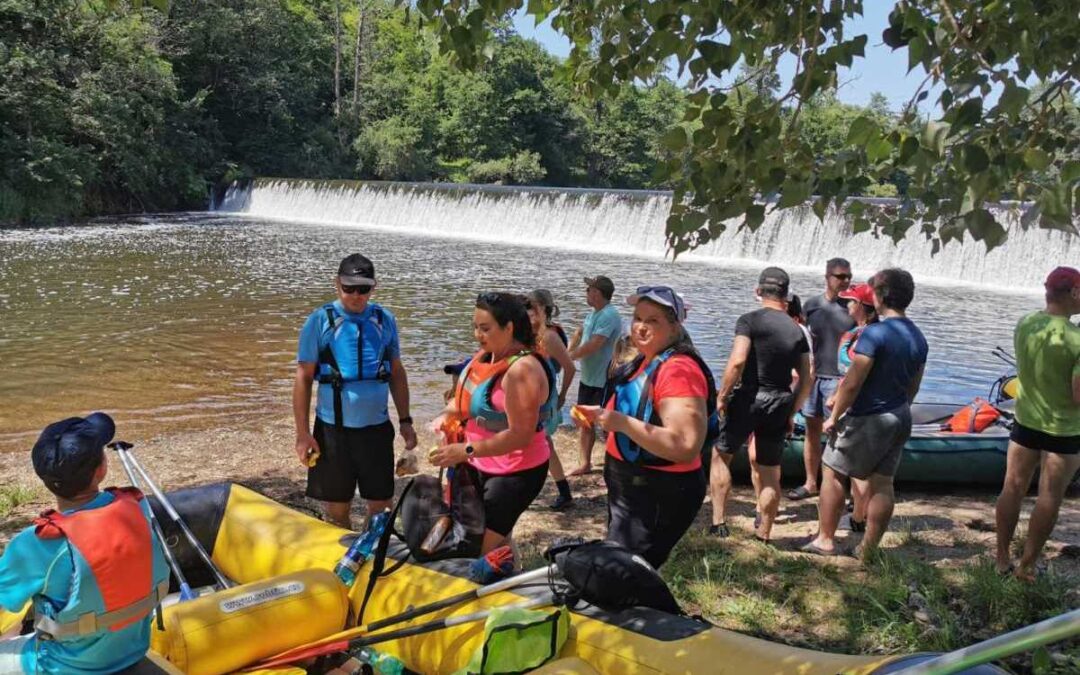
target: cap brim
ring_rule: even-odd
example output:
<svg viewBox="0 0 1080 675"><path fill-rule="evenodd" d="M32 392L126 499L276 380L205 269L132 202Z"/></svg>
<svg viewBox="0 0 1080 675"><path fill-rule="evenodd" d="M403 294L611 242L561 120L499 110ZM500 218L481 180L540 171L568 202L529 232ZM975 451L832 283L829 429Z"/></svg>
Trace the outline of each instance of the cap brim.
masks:
<svg viewBox="0 0 1080 675"><path fill-rule="evenodd" d="M374 279L362 276L348 275L339 275L338 278L341 284L353 286L356 285L370 285L374 286L376 282Z"/></svg>
<svg viewBox="0 0 1080 675"><path fill-rule="evenodd" d="M91 427L100 445L104 446L112 441L115 435L115 424L112 418L107 414L100 412L96 412L85 418L85 424Z"/></svg>

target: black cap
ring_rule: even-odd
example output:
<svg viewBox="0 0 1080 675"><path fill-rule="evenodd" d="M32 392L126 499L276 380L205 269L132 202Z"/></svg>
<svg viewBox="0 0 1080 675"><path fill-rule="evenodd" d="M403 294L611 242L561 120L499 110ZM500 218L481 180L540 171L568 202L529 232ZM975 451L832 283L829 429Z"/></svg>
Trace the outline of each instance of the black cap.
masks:
<svg viewBox="0 0 1080 675"><path fill-rule="evenodd" d="M790 284L790 277L784 270L778 267L768 267L763 270L759 277L758 287L762 289L774 292L783 297L788 295Z"/></svg>
<svg viewBox="0 0 1080 675"><path fill-rule="evenodd" d="M361 254L352 254L342 260L338 269L338 276L341 283L345 285L375 285L375 271L373 263L366 257Z"/></svg>
<svg viewBox="0 0 1080 675"><path fill-rule="evenodd" d="M588 288L597 288L604 296L609 301L614 295L615 288L614 284L610 278L602 275L592 277L587 277L583 280Z"/></svg>
<svg viewBox="0 0 1080 675"><path fill-rule="evenodd" d="M96 412L85 418L73 417L49 425L42 432L32 450L32 461L35 472L51 492L63 498L73 497L88 486L95 472L103 459L104 447L112 440L115 433L115 423L106 413Z"/></svg>

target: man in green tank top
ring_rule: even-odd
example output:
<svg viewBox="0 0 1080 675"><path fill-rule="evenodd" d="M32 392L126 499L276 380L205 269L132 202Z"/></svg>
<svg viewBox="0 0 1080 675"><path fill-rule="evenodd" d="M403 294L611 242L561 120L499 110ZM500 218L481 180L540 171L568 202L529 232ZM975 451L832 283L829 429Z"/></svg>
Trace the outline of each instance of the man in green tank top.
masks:
<svg viewBox="0 0 1080 675"><path fill-rule="evenodd" d="M1009 548L1018 521L1022 501L1036 469L1040 468L1038 497L1030 518L1024 551L1015 568L1016 577L1026 580L1033 579L1036 562L1055 525L1060 507L1069 483L1080 467L1080 328L1070 323L1070 316L1080 313L1080 270L1059 266L1046 278L1046 308L1023 317L1017 325L1014 335L1019 387L1016 405L1016 417L1008 452L1006 478L996 506L997 568L1002 575L1013 568Z"/></svg>

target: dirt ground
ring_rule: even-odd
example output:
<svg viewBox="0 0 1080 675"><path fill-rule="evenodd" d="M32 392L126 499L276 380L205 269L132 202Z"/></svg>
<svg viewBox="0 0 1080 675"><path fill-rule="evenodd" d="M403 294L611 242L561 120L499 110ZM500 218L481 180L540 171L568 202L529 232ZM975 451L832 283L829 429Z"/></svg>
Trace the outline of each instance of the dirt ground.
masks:
<svg viewBox="0 0 1080 675"><path fill-rule="evenodd" d="M304 496L305 472L294 456L291 420L284 419L259 429L240 429L178 434L147 439L129 438L136 446L134 451L163 488L170 489L225 480L243 483L294 507L317 515L319 506ZM899 486L897 509L883 547L903 546L933 565L954 566L991 554L994 545L993 518L994 489L911 488ZM573 507L559 513L548 508L556 492L550 479L533 507L520 520L514 534L525 561L533 560L552 540L564 536L600 537L604 534L606 497L601 473L596 469L592 474L570 479L575 498ZM13 507L0 521L0 547L39 511L52 505L46 492L40 488L26 453L0 453L0 486L22 485L34 490L32 501ZM1047 546L1046 558L1057 572L1080 575L1080 505L1074 495L1064 504L1054 536ZM782 502L780 518L773 532L774 543L782 550L796 550L816 528L816 499L800 502ZM749 539L754 510L752 489L744 479L734 488L728 518L736 539ZM557 451L567 469L577 465L577 437L568 429L556 437ZM126 478L114 460L107 484L126 484ZM705 529L712 511L704 504L695 527ZM422 429L419 450L434 446L434 436ZM600 445L594 449L594 465L602 464ZM829 563L858 566L853 558ZM355 509L355 525L362 525L360 508ZM1028 499L1021 527L1033 502ZM423 470L434 472L430 465L421 459ZM399 490L405 479L398 479Z"/></svg>

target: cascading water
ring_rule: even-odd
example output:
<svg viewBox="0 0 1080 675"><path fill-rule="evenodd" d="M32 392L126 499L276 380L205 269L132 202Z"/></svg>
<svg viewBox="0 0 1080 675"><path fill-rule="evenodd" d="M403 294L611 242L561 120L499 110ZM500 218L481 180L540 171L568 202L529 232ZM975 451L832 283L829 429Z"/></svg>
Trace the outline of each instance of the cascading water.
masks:
<svg viewBox="0 0 1080 675"><path fill-rule="evenodd" d="M607 253L658 256L666 254L664 227L670 204L670 192L634 191L284 179L258 179L244 184L233 184L214 209L260 218L385 229L436 235L550 247L567 247ZM988 253L980 242L953 243L932 257L929 243L915 233L897 245L868 233L853 235L848 221L831 211L822 222L807 208L771 212L757 232L740 231L734 221L722 235L687 256L695 259L818 268L830 256L850 258L859 273L894 265L909 269L915 276L1018 289L1039 287L1046 273L1056 265L1080 263L1080 238L1058 231L1021 228L1017 214L1006 212L1009 242Z"/></svg>

